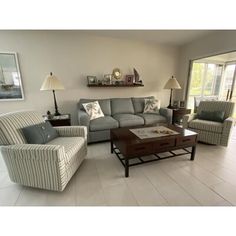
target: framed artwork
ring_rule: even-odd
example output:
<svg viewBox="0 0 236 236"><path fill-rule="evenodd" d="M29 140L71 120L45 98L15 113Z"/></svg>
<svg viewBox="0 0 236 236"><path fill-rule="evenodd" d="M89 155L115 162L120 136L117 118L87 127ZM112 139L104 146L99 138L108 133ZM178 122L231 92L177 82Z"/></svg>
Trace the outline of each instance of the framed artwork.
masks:
<svg viewBox="0 0 236 236"><path fill-rule="evenodd" d="M92 85L97 84L97 77L95 76L87 76L87 80L89 85Z"/></svg>
<svg viewBox="0 0 236 236"><path fill-rule="evenodd" d="M125 80L125 84L129 85L133 85L134 79L134 75L126 75Z"/></svg>
<svg viewBox="0 0 236 236"><path fill-rule="evenodd" d="M180 106L178 107L182 108L185 108L185 101L180 101Z"/></svg>
<svg viewBox="0 0 236 236"><path fill-rule="evenodd" d="M22 100L24 100L24 96L22 83L20 71L18 62L17 53L13 52L0 52L0 101Z"/></svg>
<svg viewBox="0 0 236 236"><path fill-rule="evenodd" d="M102 82L102 84L106 85L110 85L112 82L112 74L106 74L105 73L104 78Z"/></svg>
<svg viewBox="0 0 236 236"><path fill-rule="evenodd" d="M173 102L173 106L174 108L178 108L179 106L179 100L174 100Z"/></svg>

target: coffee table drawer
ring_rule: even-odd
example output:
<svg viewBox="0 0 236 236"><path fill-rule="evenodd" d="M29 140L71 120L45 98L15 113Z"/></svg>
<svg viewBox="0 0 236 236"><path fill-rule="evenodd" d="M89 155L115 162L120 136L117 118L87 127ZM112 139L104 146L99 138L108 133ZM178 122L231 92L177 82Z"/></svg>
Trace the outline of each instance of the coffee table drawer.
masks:
<svg viewBox="0 0 236 236"><path fill-rule="evenodd" d="M178 137L176 140L176 146L186 145L193 144L196 142L196 138L195 136L191 136L189 137Z"/></svg>
<svg viewBox="0 0 236 236"><path fill-rule="evenodd" d="M153 153L153 149L151 144L136 144L138 145L130 146L128 149L128 151L129 155L133 156L140 155L147 155L151 153Z"/></svg>
<svg viewBox="0 0 236 236"><path fill-rule="evenodd" d="M156 143L155 143L154 147L155 151L158 151L160 149L170 147L174 147L175 145L175 140L174 138L172 139L162 140Z"/></svg>

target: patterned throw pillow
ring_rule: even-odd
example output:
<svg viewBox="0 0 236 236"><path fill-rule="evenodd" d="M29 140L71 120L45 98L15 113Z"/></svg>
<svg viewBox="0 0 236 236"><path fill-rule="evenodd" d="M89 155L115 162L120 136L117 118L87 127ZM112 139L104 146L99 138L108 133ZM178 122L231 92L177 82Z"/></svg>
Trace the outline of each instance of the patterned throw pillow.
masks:
<svg viewBox="0 0 236 236"><path fill-rule="evenodd" d="M160 105L160 101L156 99L145 99L145 105L143 113L159 113Z"/></svg>
<svg viewBox="0 0 236 236"><path fill-rule="evenodd" d="M95 102L86 103L82 104L85 110L89 116L90 118L90 120L92 120L102 117L104 117L104 115L102 111L98 102L99 101L93 101Z"/></svg>

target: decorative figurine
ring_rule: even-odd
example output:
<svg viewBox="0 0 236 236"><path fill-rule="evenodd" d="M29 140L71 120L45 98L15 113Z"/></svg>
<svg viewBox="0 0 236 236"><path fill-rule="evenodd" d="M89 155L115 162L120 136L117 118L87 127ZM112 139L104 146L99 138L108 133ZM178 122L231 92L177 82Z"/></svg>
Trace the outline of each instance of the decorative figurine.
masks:
<svg viewBox="0 0 236 236"><path fill-rule="evenodd" d="M135 81L136 83L139 82L139 77L140 77L136 69L135 68L133 69L134 73Z"/></svg>

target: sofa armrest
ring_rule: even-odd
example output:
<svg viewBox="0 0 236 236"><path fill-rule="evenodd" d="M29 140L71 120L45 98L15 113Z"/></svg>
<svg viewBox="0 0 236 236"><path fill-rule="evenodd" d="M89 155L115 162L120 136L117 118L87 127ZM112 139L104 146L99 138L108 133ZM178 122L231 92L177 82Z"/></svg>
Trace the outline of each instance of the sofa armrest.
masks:
<svg viewBox="0 0 236 236"><path fill-rule="evenodd" d="M82 137L87 138L87 127L83 126L63 126L59 127L53 127L56 129L59 134L59 136L64 137Z"/></svg>
<svg viewBox="0 0 236 236"><path fill-rule="evenodd" d="M90 118L88 114L84 111L83 110L79 110L78 113L78 119L79 125L89 127L90 122Z"/></svg>
<svg viewBox="0 0 236 236"><path fill-rule="evenodd" d="M188 128L188 123L193 120L196 119L197 115L198 114L194 113L192 114L188 114L183 116L183 128Z"/></svg>
<svg viewBox="0 0 236 236"><path fill-rule="evenodd" d="M159 109L160 115L164 116L167 120L168 124L171 124L172 123L173 111L172 109L165 108L161 108Z"/></svg>

